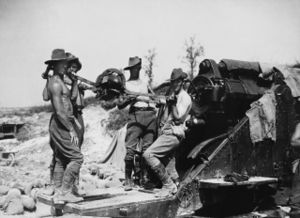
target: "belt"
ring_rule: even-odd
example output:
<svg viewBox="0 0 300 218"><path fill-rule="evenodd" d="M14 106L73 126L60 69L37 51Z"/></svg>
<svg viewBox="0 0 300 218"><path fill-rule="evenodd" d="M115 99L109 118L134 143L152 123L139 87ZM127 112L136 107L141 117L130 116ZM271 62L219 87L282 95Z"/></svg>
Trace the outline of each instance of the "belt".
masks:
<svg viewBox="0 0 300 218"><path fill-rule="evenodd" d="M130 112L143 111L155 111L155 108L151 107L131 107L130 110Z"/></svg>

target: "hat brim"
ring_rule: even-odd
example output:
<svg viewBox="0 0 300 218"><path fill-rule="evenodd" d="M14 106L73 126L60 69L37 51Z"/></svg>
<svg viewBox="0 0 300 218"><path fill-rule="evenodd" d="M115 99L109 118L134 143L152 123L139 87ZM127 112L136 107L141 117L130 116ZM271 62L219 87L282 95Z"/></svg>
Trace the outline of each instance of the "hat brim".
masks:
<svg viewBox="0 0 300 218"><path fill-rule="evenodd" d="M60 59L54 59L48 60L43 63L48 64L61 61L68 61L68 59L67 58L64 58Z"/></svg>
<svg viewBox="0 0 300 218"><path fill-rule="evenodd" d="M133 65L125 67L123 70L128 70L138 65L138 64L134 65Z"/></svg>
<svg viewBox="0 0 300 218"><path fill-rule="evenodd" d="M139 65L142 63L140 62L137 63L133 65L130 65L122 69L125 70L129 70L129 69Z"/></svg>
<svg viewBox="0 0 300 218"><path fill-rule="evenodd" d="M179 79L184 80L186 78L184 77L177 77L179 78L171 79L170 78L170 82L178 80L181 80Z"/></svg>

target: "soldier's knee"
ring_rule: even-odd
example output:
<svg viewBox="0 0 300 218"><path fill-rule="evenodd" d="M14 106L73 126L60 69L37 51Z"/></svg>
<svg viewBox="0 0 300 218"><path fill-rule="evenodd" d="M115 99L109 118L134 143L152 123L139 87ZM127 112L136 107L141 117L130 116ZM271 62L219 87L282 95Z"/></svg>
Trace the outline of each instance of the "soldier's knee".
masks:
<svg viewBox="0 0 300 218"><path fill-rule="evenodd" d="M152 153L147 150L142 154L144 155L142 155L144 159L148 162L149 160L150 159L154 157Z"/></svg>
<svg viewBox="0 0 300 218"><path fill-rule="evenodd" d="M143 157L147 164L152 168L160 164L160 160L151 152L150 151L146 151L143 153Z"/></svg>

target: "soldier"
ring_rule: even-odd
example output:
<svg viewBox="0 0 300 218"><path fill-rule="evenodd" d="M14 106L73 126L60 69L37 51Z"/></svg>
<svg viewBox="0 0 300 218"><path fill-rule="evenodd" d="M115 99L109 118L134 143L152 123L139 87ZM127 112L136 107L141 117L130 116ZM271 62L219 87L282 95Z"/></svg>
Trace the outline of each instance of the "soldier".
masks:
<svg viewBox="0 0 300 218"><path fill-rule="evenodd" d="M67 84L72 85L73 89L72 90L72 94L71 98L73 107L73 112L81 127L78 137L79 137L79 147L81 148L83 142L84 136L84 123L82 115L82 110L84 107L84 95L85 85L81 83L77 84L77 80L73 77L72 76L73 72L75 75L82 67L82 65L78 57L75 56L70 53L65 53L68 57L69 61L68 62L67 75L68 75L64 81Z"/></svg>
<svg viewBox="0 0 300 218"><path fill-rule="evenodd" d="M55 164L53 176L55 191L54 202L58 201L69 202L76 202L82 200L82 197L77 197L72 193L72 189L75 180L79 174L80 168L83 162L83 156L78 145L78 133L80 127L76 124L74 115L73 114L73 107L71 101L71 92L67 87L63 80L68 64L68 57L63 49L53 49L51 60L46 61L45 64L52 66L53 71L53 75L47 83L47 91L50 98L53 109L53 113L50 120L49 130L50 136L50 145L54 151L55 159Z"/></svg>
<svg viewBox="0 0 300 218"><path fill-rule="evenodd" d="M77 73L82 67L82 65L78 57L75 56L70 53L66 53L66 54L68 58L68 62L67 75L64 80L65 83L72 86L71 103L72 101L73 109L73 114L78 127L78 145L80 149L81 149L84 139L84 133L85 129L84 126L84 122L82 114L82 110L84 107L84 91L86 87L85 85L81 83L77 84L77 79L72 76L73 74L77 74ZM79 174L75 181L74 185L72 189L73 194L77 196L84 194L83 192L79 193Z"/></svg>
<svg viewBox="0 0 300 218"><path fill-rule="evenodd" d="M139 142L142 154L152 143L156 134L156 111L155 104L149 102L149 97L139 96L136 98L124 99L120 99L118 107L120 109L124 108L130 104L129 113L129 121L127 125L127 131L125 141L126 150L125 161L125 181L124 190L128 191L132 190L133 184L132 178L132 174L134 166L134 157ZM124 70L130 70L130 77L126 83L126 89L133 92L148 93L148 88L147 84L140 79L141 62L141 58L137 57L129 57L129 64Z"/></svg>
<svg viewBox="0 0 300 218"><path fill-rule="evenodd" d="M82 67L82 65L78 58L70 53L66 53L68 60L68 65L66 73L63 77L64 83L71 86L72 93L71 96L71 100L73 107L73 113L75 117L75 121L78 127L78 144L80 149L83 143L84 135L84 123L82 115L82 110L84 107L83 97L84 93L84 89L85 87L80 84L77 84L77 80L71 76L74 72L75 75ZM54 194L54 188L53 173L55 165L55 156L53 152L53 157L50 166L50 185L49 189L45 190L43 194L50 195ZM49 102L50 98L47 87L50 77L49 73L51 69L52 71L53 66L49 63L45 72L42 76L44 79L48 79L46 85L43 91L43 99ZM75 185L72 190L74 195L78 195L78 189L79 179L76 179Z"/></svg>
<svg viewBox="0 0 300 218"><path fill-rule="evenodd" d="M192 105L191 97L187 93L183 88L184 80L188 75L179 68L172 71L171 78L171 84L172 92L170 99L167 103L167 109L165 110L164 117L167 119L162 128L162 133L150 147L144 152L143 156L147 163L153 170L161 181L163 185L162 189L158 195L165 196L177 193L177 187L170 177L165 167L169 158L173 153L180 143L181 139L185 138L185 122L187 118Z"/></svg>

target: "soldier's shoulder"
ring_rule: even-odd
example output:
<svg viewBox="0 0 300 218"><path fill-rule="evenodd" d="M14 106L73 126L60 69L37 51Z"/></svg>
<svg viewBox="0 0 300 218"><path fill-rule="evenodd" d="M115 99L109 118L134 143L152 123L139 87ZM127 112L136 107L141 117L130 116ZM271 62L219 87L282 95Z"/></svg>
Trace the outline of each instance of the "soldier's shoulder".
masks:
<svg viewBox="0 0 300 218"><path fill-rule="evenodd" d="M49 80L49 82L48 86L50 89L51 90L61 89L62 87L61 79L60 78L56 76L52 76Z"/></svg>
<svg viewBox="0 0 300 218"><path fill-rule="evenodd" d="M182 90L180 94L181 94L182 98L186 100L187 101L191 102L192 100L190 95L184 90Z"/></svg>

